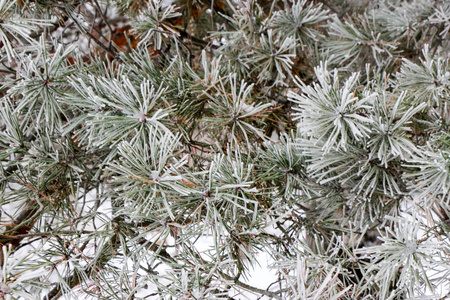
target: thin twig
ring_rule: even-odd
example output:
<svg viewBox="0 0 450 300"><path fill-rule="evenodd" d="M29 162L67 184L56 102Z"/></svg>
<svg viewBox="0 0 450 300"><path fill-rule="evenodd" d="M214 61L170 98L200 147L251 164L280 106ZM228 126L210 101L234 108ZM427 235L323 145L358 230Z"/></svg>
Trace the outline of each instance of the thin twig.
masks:
<svg viewBox="0 0 450 300"><path fill-rule="evenodd" d="M101 42L88 31L78 22L74 16L70 13L69 15L71 19L82 32L84 33L91 39L99 46L105 51L111 55L114 58L118 60L120 60L120 58L117 52L113 51L114 48L111 48L111 49L105 45Z"/></svg>

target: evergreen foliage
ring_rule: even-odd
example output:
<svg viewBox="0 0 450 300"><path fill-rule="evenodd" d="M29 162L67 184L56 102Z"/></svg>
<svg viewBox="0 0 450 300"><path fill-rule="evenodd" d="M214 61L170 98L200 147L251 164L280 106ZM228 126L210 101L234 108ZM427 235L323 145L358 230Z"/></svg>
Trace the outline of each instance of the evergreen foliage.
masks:
<svg viewBox="0 0 450 300"><path fill-rule="evenodd" d="M443 0L313 0L132 0L0 0L0 267L0 299L446 299L450 297L450 2ZM263 254L267 255L274 282L264 288L248 283Z"/></svg>

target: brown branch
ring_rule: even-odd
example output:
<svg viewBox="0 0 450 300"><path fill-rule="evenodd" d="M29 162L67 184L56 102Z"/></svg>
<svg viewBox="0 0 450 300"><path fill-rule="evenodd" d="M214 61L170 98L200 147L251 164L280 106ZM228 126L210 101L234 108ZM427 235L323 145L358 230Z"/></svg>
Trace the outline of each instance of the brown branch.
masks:
<svg viewBox="0 0 450 300"><path fill-rule="evenodd" d="M29 233L10 235L12 234L1 234L0 237L0 244L14 240L18 239L22 239L30 237L44 237L64 235L70 235L87 234L91 234L95 232L93 231L60 231L58 232L43 232Z"/></svg>
<svg viewBox="0 0 450 300"><path fill-rule="evenodd" d="M5 227L5 230L1 236L0 234L0 247L10 245L14 249L18 247L20 243L23 239L22 235L26 235L32 228L37 219L34 216L38 210L38 206L36 205L36 201L33 201L28 204L27 208L22 211L12 222L12 224ZM0 266L3 266L4 262L4 257L3 252L0 248Z"/></svg>
<svg viewBox="0 0 450 300"><path fill-rule="evenodd" d="M40 191L35 187L33 186L29 183L24 181L19 178L17 178L18 181L29 188L35 192L36 192L47 200L52 203L54 203L47 195Z"/></svg>
<svg viewBox="0 0 450 300"><path fill-rule="evenodd" d="M130 178L139 180L143 182L152 184L156 184L156 182L136 176L130 176Z"/></svg>
<svg viewBox="0 0 450 300"><path fill-rule="evenodd" d="M276 293L261 289L254 287L240 281L239 281L232 277L219 271L218 271L221 276L227 280L231 281L238 286L239 286L248 291L249 291L262 294L263 295L270 297L274 299L278 299L280 300L283 298Z"/></svg>

